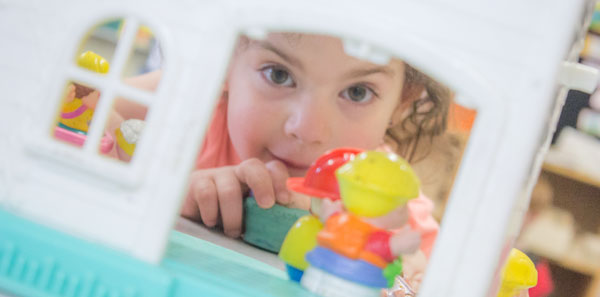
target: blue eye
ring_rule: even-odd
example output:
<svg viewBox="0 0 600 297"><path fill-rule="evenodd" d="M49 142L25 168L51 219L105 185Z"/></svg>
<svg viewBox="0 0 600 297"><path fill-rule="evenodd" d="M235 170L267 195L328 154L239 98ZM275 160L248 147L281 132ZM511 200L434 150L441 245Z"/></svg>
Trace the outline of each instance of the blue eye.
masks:
<svg viewBox="0 0 600 297"><path fill-rule="evenodd" d="M373 97L375 95L373 91L369 88L362 85L354 85L344 90L341 95L346 99L359 103L364 103L370 101Z"/></svg>
<svg viewBox="0 0 600 297"><path fill-rule="evenodd" d="M274 66L268 66L261 70L262 75L270 82L276 85L286 87L291 87L295 84L291 76L288 71L282 68Z"/></svg>

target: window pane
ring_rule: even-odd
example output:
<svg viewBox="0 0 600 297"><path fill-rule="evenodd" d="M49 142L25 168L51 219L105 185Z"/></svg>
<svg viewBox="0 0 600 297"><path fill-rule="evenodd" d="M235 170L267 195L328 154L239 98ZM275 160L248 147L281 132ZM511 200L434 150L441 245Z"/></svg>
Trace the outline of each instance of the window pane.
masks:
<svg viewBox="0 0 600 297"><path fill-rule="evenodd" d="M122 98L117 98L114 102L113 107L109 115L105 129L106 133L110 135L114 138L114 146L108 154L111 157L126 163L131 161L135 153L137 145L142 137L145 125L145 120L148 109L147 106ZM101 146L100 153L103 153Z"/></svg>
<svg viewBox="0 0 600 297"><path fill-rule="evenodd" d="M160 44L149 27L141 25L138 30L126 64L123 71L123 77L127 83L133 86L147 90L152 91L156 88L158 81L151 87L147 87L130 82L134 81L138 79L140 75L146 74L160 70L163 60Z"/></svg>
<svg viewBox="0 0 600 297"><path fill-rule="evenodd" d="M75 59L80 67L93 71L101 73L106 73L108 70L108 66L99 67L89 62L93 61L93 57L88 57L87 63L82 63L80 55L89 51L103 58L109 65L112 61L115 50L120 37L120 32L123 21L120 19L114 19L112 20L108 20L100 23L96 26L89 30L87 34L81 42L79 49L77 52Z"/></svg>

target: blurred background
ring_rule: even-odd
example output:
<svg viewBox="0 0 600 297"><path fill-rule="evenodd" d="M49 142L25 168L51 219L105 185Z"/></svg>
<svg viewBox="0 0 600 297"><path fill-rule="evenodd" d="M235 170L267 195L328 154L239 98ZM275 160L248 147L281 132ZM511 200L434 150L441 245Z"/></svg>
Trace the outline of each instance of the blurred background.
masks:
<svg viewBox="0 0 600 297"><path fill-rule="evenodd" d="M600 93L597 89L592 95L570 90L561 114L558 125L536 186L532 194L530 208L518 241L517 246L527 252L538 264L539 282L536 292L530 292L531 296L573 296L600 297ZM597 4L595 13L585 41L585 47L580 56L581 63L600 69L600 5Z"/></svg>
<svg viewBox="0 0 600 297"><path fill-rule="evenodd" d="M538 286L530 290L530 297L565 296L600 297L600 90L591 95L576 91L570 91L564 105L552 140L552 144L532 194L530 206L516 246L528 254L536 264L538 271ZM427 172L418 172L425 179L424 184L426 194L436 201L436 218L441 221L452 181L452 177L455 173L476 112L454 105L450 110L448 136L436 152L448 165L448 171L437 178L438 182L427 183ZM600 69L600 5L597 4L593 19L586 38L584 49L579 57L581 63Z"/></svg>

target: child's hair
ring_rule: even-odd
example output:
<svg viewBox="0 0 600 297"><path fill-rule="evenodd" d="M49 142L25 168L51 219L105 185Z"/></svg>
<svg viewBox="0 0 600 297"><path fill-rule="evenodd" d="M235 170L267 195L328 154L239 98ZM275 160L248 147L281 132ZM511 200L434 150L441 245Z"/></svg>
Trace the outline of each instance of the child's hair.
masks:
<svg viewBox="0 0 600 297"><path fill-rule="evenodd" d="M442 134L446 131L449 106L452 99L452 93L450 89L405 63L405 77L404 88L400 100L413 100L408 115L386 131L386 139L388 144L394 145L394 150L412 163L418 161L426 156L430 152L432 142L434 137ZM421 145L423 140L427 141L426 145ZM426 148L425 152L421 148Z"/></svg>

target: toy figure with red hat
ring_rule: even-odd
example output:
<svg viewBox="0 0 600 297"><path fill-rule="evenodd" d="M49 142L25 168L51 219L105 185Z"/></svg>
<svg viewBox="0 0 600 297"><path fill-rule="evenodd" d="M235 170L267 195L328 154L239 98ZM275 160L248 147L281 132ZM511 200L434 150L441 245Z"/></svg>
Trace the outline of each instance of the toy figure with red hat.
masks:
<svg viewBox="0 0 600 297"><path fill-rule="evenodd" d="M324 296L379 296L382 288L391 287L396 276L402 273L402 255L417 252L420 242L419 234L405 228L396 233L388 230L406 224L406 215L399 215L408 201L419 196L419 181L411 167L405 160L394 154L374 151L363 152L353 149L341 149L328 152L315 162L304 179L290 179L287 186L292 190L311 195L313 216L306 216L298 220L290 230L284 242L279 255L286 263L291 279L298 281L309 290Z"/></svg>

